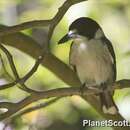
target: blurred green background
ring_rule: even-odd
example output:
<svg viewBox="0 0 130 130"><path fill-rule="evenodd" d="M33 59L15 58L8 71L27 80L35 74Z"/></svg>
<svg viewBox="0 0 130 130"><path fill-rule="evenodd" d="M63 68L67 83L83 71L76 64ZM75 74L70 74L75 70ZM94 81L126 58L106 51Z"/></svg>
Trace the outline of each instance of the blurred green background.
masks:
<svg viewBox="0 0 130 130"><path fill-rule="evenodd" d="M50 47L51 52L68 65L68 58L71 41L64 45L57 45L58 40L66 33L69 25L77 18L84 16L90 17L97 21L103 29L105 34L112 43L116 54L117 68L117 80L122 79L130 79L130 0L123 0L89 0L88 1L77 4L71 7L67 12L61 21L56 28L54 32L53 36L51 40ZM73 96L71 97L66 97L59 100L55 103L43 109L36 111L30 113L11 121L8 125L8 130L56 130L60 129L64 130L68 129L69 130L111 130L111 128L90 128L82 128L82 120L87 119L98 120L102 118L93 108L82 99L78 96ZM10 26L29 21L34 20L49 19L53 17L56 13L65 0L0 0L0 24ZM58 78L52 73L44 67L40 66L37 72L28 80L27 84L30 88L42 90L61 87L69 87ZM18 71L21 76L28 72L35 62L33 58L14 48L6 46L12 54L14 58ZM116 91L114 97L117 105L118 105L120 112L124 117L126 119L130 120L130 93L130 89L122 89L124 90ZM18 89L16 85L15 87L0 91L0 101L6 100L7 101L18 101L24 98L28 94ZM10 81L14 78L11 71L9 66L5 55L0 51L2 58L4 62L4 66L0 62L0 84L6 83ZM30 36L34 39L41 45L45 43L47 34L47 28L33 28L22 32ZM0 130L2 130L4 123L0 121Z"/></svg>

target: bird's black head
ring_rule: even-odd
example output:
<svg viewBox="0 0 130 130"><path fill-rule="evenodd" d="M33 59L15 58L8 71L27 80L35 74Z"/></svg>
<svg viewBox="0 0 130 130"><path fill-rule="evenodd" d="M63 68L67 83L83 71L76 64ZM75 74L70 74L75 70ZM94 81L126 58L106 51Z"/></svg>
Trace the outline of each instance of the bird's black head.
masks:
<svg viewBox="0 0 130 130"><path fill-rule="evenodd" d="M96 34L97 36L96 32L101 33L103 33L101 28L98 23L90 18L86 17L83 17L79 18L76 20L70 25L68 34L67 34L57 43L60 43L58 44L63 43L69 40L70 39L74 39L79 37L80 36L86 37L87 39L91 39L95 37ZM98 30L99 30L101 31L98 31ZM100 35L100 34L97 34L99 35Z"/></svg>

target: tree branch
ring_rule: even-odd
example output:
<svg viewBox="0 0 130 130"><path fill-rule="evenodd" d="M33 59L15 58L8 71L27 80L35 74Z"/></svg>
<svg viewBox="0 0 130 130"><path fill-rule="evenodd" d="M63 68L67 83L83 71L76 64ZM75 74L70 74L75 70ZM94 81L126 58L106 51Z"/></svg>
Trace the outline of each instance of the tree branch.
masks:
<svg viewBox="0 0 130 130"><path fill-rule="evenodd" d="M82 96L82 93L83 95L84 96L89 96L101 93L102 91L98 89L88 89L86 86L83 91L84 92L83 94L80 88L78 87L72 87L70 88L59 88L45 91L41 92L33 93L32 94L21 101L17 103L3 102L0 103L0 108L4 108L8 109L8 111L4 113L2 113L0 117L0 121L4 120L9 117L11 116L15 116L15 113L17 116L17 112L22 109L26 106L41 99L45 99L53 97L64 97L68 96L77 95ZM107 117L107 119L119 120L123 120L123 119L119 114L115 115L111 115L101 114L105 117ZM123 81L117 81L113 86L113 88L116 88L117 83L119 87L123 85L118 83L120 83ZM29 108L29 110L31 110L34 108ZM130 84L130 79L129 82ZM102 114L101 110L100 111ZM35 108L37 108L36 106ZM128 83L128 80L127 81Z"/></svg>
<svg viewBox="0 0 130 130"><path fill-rule="evenodd" d="M27 22L17 25L1 29L0 32L0 37L6 35L13 33L14 33L30 28L42 26L50 26L49 33L49 38L51 38L53 31L50 30L54 30L54 29L59 22L62 18L66 12L69 8L70 7L75 4L85 1L88 1L86 0L66 0L63 5L59 8L59 10L55 16L53 16L55 17L49 20L43 20L31 21Z"/></svg>
<svg viewBox="0 0 130 130"><path fill-rule="evenodd" d="M0 86L0 90L5 89L11 87L12 87L18 83L23 87L18 87L21 89L25 91L30 93L35 92L35 91L29 88L25 85L26 80L27 80L35 73L38 68L40 64L43 59L43 56L39 56L38 59L37 59L35 64L31 70L22 78L20 78L14 63L13 58L10 52L1 44L0 43L0 47L4 53L5 53L7 57L12 71L15 77L15 81L11 83L3 85Z"/></svg>
<svg viewBox="0 0 130 130"><path fill-rule="evenodd" d="M48 101L41 103L35 105L24 109L19 112L17 112L19 113L12 117L15 118L22 116L22 115L30 113L30 112L38 110L49 106L50 105L51 105L60 99L61 99L61 97L57 97L57 98L52 99Z"/></svg>
<svg viewBox="0 0 130 130"><path fill-rule="evenodd" d="M63 17L64 15L71 6L78 3L85 1L88 1L86 0L66 0L63 5L59 8L59 10L52 20L52 24L51 22L49 30L48 42L49 42L51 38L55 28L60 21Z"/></svg>
<svg viewBox="0 0 130 130"><path fill-rule="evenodd" d="M81 95L80 88L76 87L78 88L61 88L49 90L41 92L32 93L32 94L21 101L17 103L0 102L0 108L7 108L8 110L8 111L0 115L0 121L10 116L23 108L31 103L32 103L41 99L45 99L53 97L61 97L75 95ZM85 95L87 90L87 94L94 94L94 91L89 90L86 88L84 89L85 91L86 92L84 93Z"/></svg>
<svg viewBox="0 0 130 130"><path fill-rule="evenodd" d="M9 26L5 28L2 28L0 31L0 37L6 35L13 33L15 33L26 29L35 27L44 26L48 26L51 22L51 20L34 20L36 21L31 21L23 23L13 26Z"/></svg>

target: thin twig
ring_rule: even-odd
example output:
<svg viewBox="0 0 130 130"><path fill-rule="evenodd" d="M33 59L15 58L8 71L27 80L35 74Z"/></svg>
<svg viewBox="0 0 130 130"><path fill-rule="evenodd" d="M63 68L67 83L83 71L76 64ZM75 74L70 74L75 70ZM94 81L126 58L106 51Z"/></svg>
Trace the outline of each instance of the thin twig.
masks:
<svg viewBox="0 0 130 130"><path fill-rule="evenodd" d="M50 25L48 35L48 42L49 42L53 34L55 28L59 22L60 22L64 15L71 6L78 3L85 1L88 1L86 0L66 0L63 4L59 9L57 13L52 20L52 23Z"/></svg>
<svg viewBox="0 0 130 130"><path fill-rule="evenodd" d="M19 113L12 118L16 118L21 116L25 114L27 114L33 111L35 111L39 109L42 109L49 106L50 105L51 105L60 99L62 97L58 97L53 99L52 99L48 101L34 105L35 106L29 107L24 109L19 112L17 112Z"/></svg>
<svg viewBox="0 0 130 130"><path fill-rule="evenodd" d="M15 81L13 82L1 85L0 86L0 90L2 90L15 86L18 82Z"/></svg>
<svg viewBox="0 0 130 130"><path fill-rule="evenodd" d="M26 82L37 70L41 62L44 58L44 56L39 56L31 70L22 78L21 79L20 83L21 82Z"/></svg>
<svg viewBox="0 0 130 130"><path fill-rule="evenodd" d="M14 78L10 75L6 69L6 67L5 67L3 59L1 55L0 54L1 62L2 62L2 66L5 72L9 78L11 78L12 83L11 81L11 83L7 83L2 85L0 85L0 90L2 90L15 86L16 84L20 85L18 83L20 82L24 82L22 81L24 77L18 80L14 80ZM9 53L11 52L7 52ZM20 87L22 86L18 86ZM12 54L10 54L10 55L11 55ZM30 71L31 71L31 70L30 69ZM26 76L26 75L25 74L25 76ZM29 77L28 76L28 78L29 78Z"/></svg>
<svg viewBox="0 0 130 130"><path fill-rule="evenodd" d="M0 45L1 50L6 54L6 55L10 64L11 69L16 79L19 79L19 76L14 63L13 58L9 51L1 44Z"/></svg>
<svg viewBox="0 0 130 130"><path fill-rule="evenodd" d="M51 20L34 20L36 21L31 21L23 23L17 25L4 28L0 30L0 36L7 35L9 34L18 32L29 28L37 27L44 26L48 26L51 22Z"/></svg>
<svg viewBox="0 0 130 130"><path fill-rule="evenodd" d="M59 22L62 18L66 12L69 8L71 6L78 3L85 1L88 1L86 0L66 0L63 5L59 8L59 10L55 16L53 16L55 17L49 20L38 20L26 22L21 24L5 28L1 29L0 32L0 36L8 35L9 34L14 33L30 28L42 26L50 26L49 37L50 38L51 38L53 31L51 33L51 30L55 30L54 29Z"/></svg>
<svg viewBox="0 0 130 130"><path fill-rule="evenodd" d="M15 77L15 81L11 83L3 85L1 85L0 89L3 89L11 87L17 84L18 83L22 86L20 87L19 88L29 93L33 93L38 92L29 88L25 85L25 81L31 77L36 71L38 68L40 64L43 59L43 56L39 56L35 64L31 70L26 74L28 75L26 75L22 78L20 80L20 78L14 63L13 58L10 52L1 44L0 43L0 47L2 50L6 55L8 59L9 63L11 67L11 69Z"/></svg>

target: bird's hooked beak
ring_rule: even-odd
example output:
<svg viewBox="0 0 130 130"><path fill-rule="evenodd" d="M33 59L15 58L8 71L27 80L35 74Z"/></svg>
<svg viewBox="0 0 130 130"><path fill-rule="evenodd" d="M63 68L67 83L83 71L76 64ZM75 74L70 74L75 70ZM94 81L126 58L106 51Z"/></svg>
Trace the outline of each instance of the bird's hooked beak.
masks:
<svg viewBox="0 0 130 130"><path fill-rule="evenodd" d="M75 38L76 35L76 31L75 30L71 30L59 40L58 44L62 44L74 38Z"/></svg>

